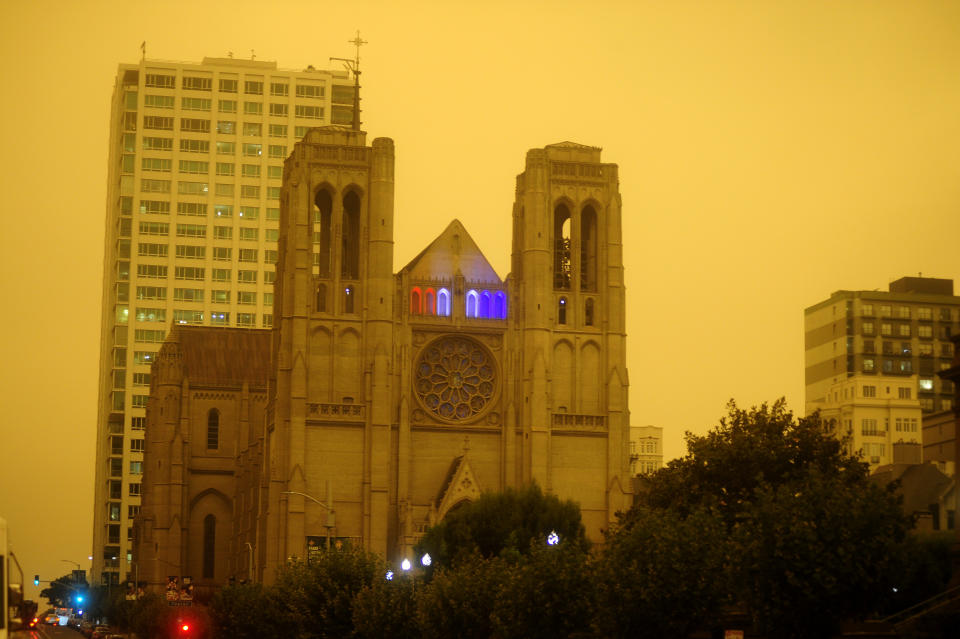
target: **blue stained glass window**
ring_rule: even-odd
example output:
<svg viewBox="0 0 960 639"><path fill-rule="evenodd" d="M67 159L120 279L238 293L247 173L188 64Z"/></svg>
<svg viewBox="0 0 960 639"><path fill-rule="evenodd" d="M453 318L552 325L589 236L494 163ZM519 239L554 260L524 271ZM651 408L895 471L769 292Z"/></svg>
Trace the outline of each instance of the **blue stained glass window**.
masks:
<svg viewBox="0 0 960 639"><path fill-rule="evenodd" d="M470 289L466 295L466 317L478 317L479 305L479 297L476 290Z"/></svg>
<svg viewBox="0 0 960 639"><path fill-rule="evenodd" d="M450 305L450 295L448 290L444 288L440 288L437 294L437 316L449 316L451 312Z"/></svg>

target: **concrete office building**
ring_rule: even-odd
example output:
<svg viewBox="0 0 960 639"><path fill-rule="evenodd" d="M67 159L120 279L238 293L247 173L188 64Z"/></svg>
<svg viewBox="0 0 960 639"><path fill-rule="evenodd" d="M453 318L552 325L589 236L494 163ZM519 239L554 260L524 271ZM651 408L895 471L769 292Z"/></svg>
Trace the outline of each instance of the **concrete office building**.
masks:
<svg viewBox="0 0 960 639"><path fill-rule="evenodd" d="M96 454L93 577L97 583L115 583L136 572L131 564L130 541L133 518L139 512L146 403L149 391L151 365L172 324L251 328L272 326L274 264L277 260L281 181L284 161L297 141L313 126L354 123L356 105L353 79L342 71L280 69L275 62L206 57L200 64L147 59L119 66L111 104Z"/></svg>
<svg viewBox="0 0 960 639"><path fill-rule="evenodd" d="M900 377L917 376L917 396L923 413L953 409L953 383L936 375L939 371L950 367L955 350L950 336L960 332L960 297L953 295L953 280L921 277L905 277L890 283L888 291L836 291L827 299L804 310L806 408L808 413L827 400L827 394L833 386L854 375Z"/></svg>

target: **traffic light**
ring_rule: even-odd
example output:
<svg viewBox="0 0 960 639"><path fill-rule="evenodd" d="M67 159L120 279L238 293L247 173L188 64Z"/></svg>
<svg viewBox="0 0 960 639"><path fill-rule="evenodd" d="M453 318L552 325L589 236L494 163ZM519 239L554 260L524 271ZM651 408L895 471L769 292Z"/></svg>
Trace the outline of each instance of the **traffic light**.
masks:
<svg viewBox="0 0 960 639"><path fill-rule="evenodd" d="M40 582L38 573L37 575L34 576L34 578L33 582L35 586L38 586Z"/></svg>

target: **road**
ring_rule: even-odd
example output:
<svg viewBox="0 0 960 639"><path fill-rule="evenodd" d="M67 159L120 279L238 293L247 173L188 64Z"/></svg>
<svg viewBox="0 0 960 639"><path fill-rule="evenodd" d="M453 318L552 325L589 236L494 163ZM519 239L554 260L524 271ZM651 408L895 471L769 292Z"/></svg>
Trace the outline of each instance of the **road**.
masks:
<svg viewBox="0 0 960 639"><path fill-rule="evenodd" d="M82 635L74 629L68 627L41 625L32 630L20 631L16 631L11 634L11 639L83 639Z"/></svg>

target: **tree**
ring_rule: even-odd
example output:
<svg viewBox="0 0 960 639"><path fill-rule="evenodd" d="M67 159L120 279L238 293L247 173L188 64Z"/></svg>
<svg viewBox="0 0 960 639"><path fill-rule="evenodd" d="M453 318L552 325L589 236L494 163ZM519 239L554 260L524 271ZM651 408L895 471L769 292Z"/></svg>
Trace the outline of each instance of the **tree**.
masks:
<svg viewBox="0 0 960 639"><path fill-rule="evenodd" d="M484 559L477 554L467 555L463 554L458 557L455 568L439 569L418 596L418 609L423 636L432 638L455 637L462 639L488 639L495 636L491 615L495 609L497 598L509 578L507 562L499 560Z"/></svg>
<svg viewBox="0 0 960 639"><path fill-rule="evenodd" d="M490 617L497 637L523 637L527 639L555 639L569 637L588 636L593 620L596 602L595 583L589 568L587 554L575 543L560 543L556 545L535 544L528 553L512 558L497 558L489 561L504 564L500 569L506 578L498 591Z"/></svg>
<svg viewBox="0 0 960 639"><path fill-rule="evenodd" d="M341 550L322 551L312 563L295 562L288 565L280 572L272 593L279 605L280 610L281 628L276 629L276 636L291 636L303 639L330 639L350 636L353 628L353 604L355 595L377 579L383 579L386 571L385 563L379 556L363 549L348 546Z"/></svg>
<svg viewBox="0 0 960 639"><path fill-rule="evenodd" d="M46 598L52 607L73 607L75 603L75 598L78 593L86 591L88 587L85 580L79 583L75 581L73 572L51 581L49 586L40 591L40 596Z"/></svg>
<svg viewBox="0 0 960 639"><path fill-rule="evenodd" d="M121 593L115 597L108 613L110 624L121 630L134 633L141 639L163 639L169 636L174 626L178 612L183 610L170 607L163 596L156 593L149 593L136 600L126 600ZM202 616L197 607L189 609L192 618ZM193 636L198 638L204 636L202 632L198 632L196 628L197 624L192 624L195 629Z"/></svg>
<svg viewBox="0 0 960 639"><path fill-rule="evenodd" d="M608 537L607 544L594 566L598 597L596 624L600 636L646 639L665 637L685 637L694 629L710 625L720 617L722 609L730 600L726 583L729 552L726 530L721 518L713 509L699 506L682 513L676 510L638 506L631 511L628 518Z"/></svg>
<svg viewBox="0 0 960 639"><path fill-rule="evenodd" d="M260 584L243 584L220 589L213 597L210 607L211 624L215 636L233 639L256 639L273 636L282 623L279 603L271 590L265 588Z"/></svg>
<svg viewBox="0 0 960 639"><path fill-rule="evenodd" d="M689 526L691 519L715 536L718 532L706 527L712 517L722 524L721 538L710 543L724 549L722 576L717 579L718 596L712 599L746 605L759 631L780 637L824 636L833 631L842 620L871 613L888 595L899 568L896 558L910 524L891 489L881 489L868 480L868 466L845 452L843 443L823 433L818 416L796 420L781 401L744 411L731 402L728 417L705 436L686 435L688 454L651 476L639 506L624 517L611 541L611 549L629 545L648 528L643 519L660 518L664 535L673 535L676 548L688 543L684 536L696 533L697 526ZM644 592L636 593L640 604L649 603ZM642 575L650 562L636 566Z"/></svg>
<svg viewBox="0 0 960 639"><path fill-rule="evenodd" d="M393 639L418 639L422 636L417 609L416 587L419 580L414 576L396 574L392 579L376 579L357 593L353 605L354 638L363 639L379 639L387 636Z"/></svg>
<svg viewBox="0 0 960 639"><path fill-rule="evenodd" d="M562 500L554 495L545 495L535 483L519 489L508 488L500 493L485 493L474 503L467 503L449 512L442 521L428 529L415 550L418 555L430 553L435 568L449 566L459 558L476 554L486 558L495 557L506 551L524 554L529 552L531 540L544 541L551 532L556 532L564 542L584 549L588 546L578 504L570 500Z"/></svg>

